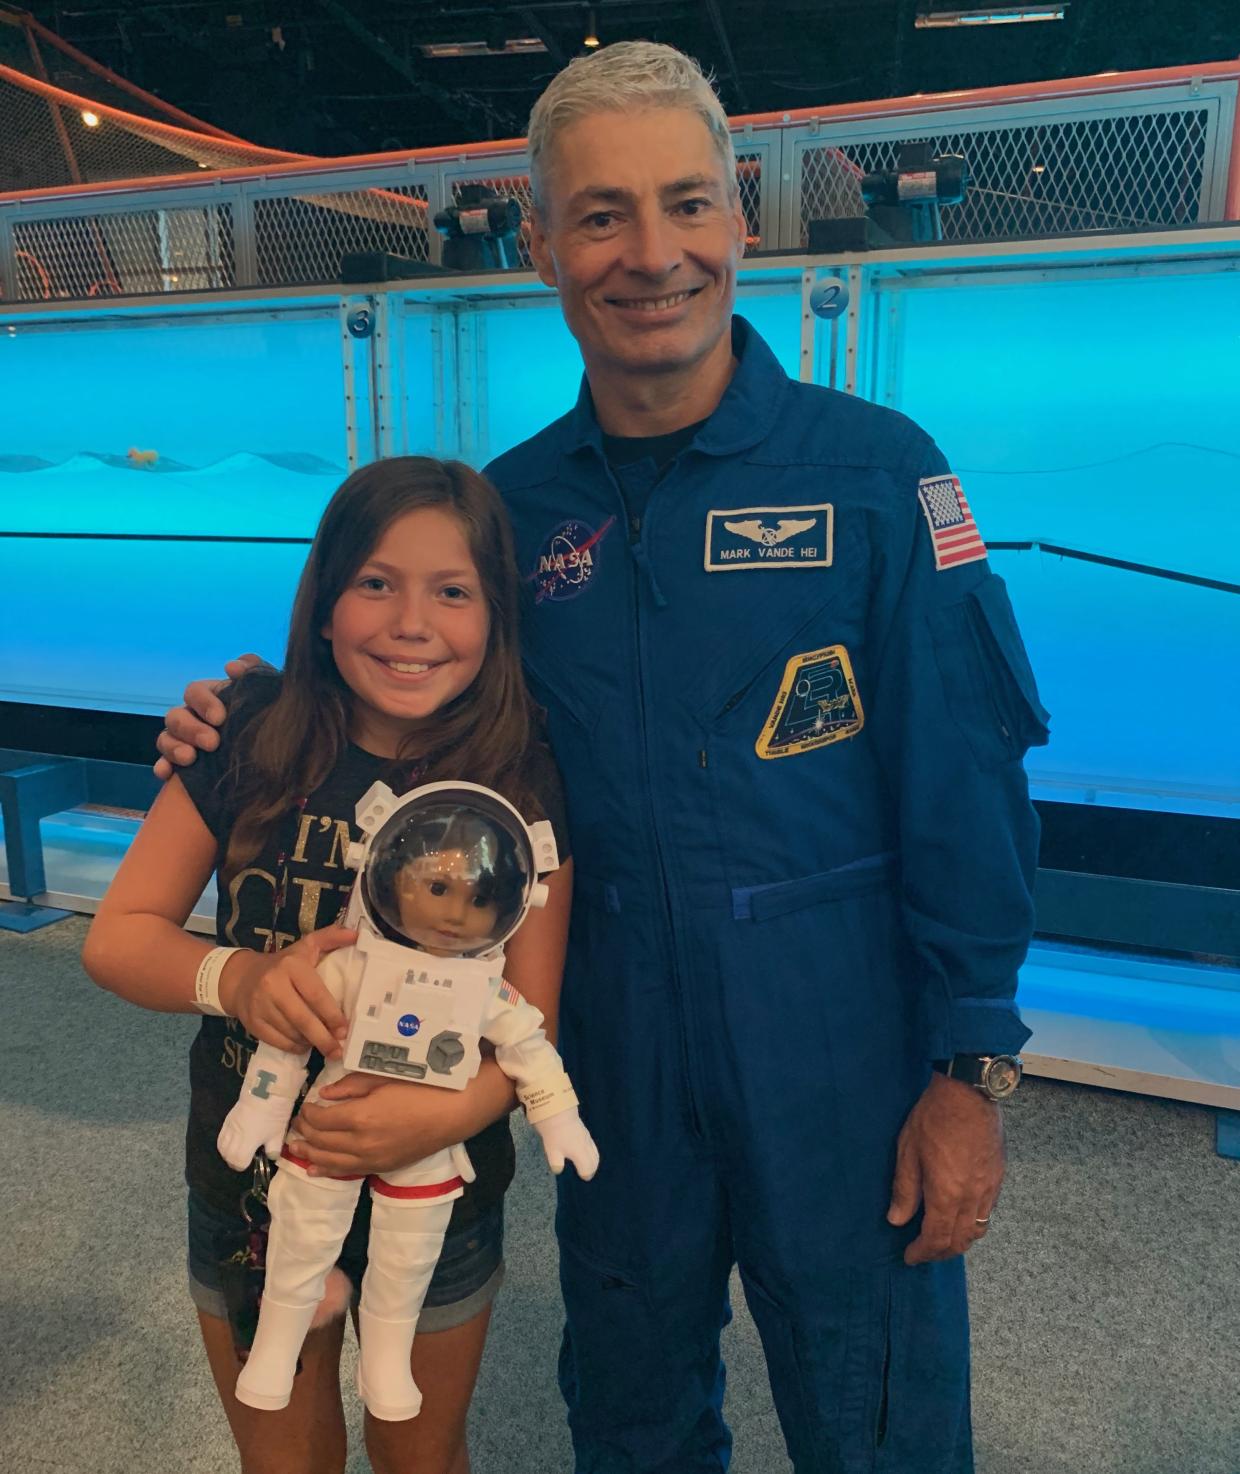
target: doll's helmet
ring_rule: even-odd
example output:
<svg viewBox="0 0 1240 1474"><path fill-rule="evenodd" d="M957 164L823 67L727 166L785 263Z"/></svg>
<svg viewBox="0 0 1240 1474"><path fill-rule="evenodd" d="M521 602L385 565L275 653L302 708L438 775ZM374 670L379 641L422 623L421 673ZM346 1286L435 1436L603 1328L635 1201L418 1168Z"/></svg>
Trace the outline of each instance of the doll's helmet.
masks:
<svg viewBox="0 0 1240 1474"><path fill-rule="evenodd" d="M455 788L436 785L426 793L407 796L374 835L362 874L363 901L374 924L388 938L440 956L479 957L502 943L518 927L528 907L537 876L529 833L519 818L499 797L474 786Z"/></svg>

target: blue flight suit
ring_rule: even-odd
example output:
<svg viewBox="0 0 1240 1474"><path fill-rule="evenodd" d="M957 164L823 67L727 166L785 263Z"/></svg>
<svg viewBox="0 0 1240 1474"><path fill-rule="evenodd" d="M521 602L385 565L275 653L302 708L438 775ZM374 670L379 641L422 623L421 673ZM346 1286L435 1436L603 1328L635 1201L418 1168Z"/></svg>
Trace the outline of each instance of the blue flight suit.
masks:
<svg viewBox="0 0 1240 1474"><path fill-rule="evenodd" d="M956 1053L1016 1051L1028 1036L1012 999L1031 929L1038 826L1019 759L1046 736L1045 718L1002 582L991 570L959 489L930 438L900 414L787 377L758 333L738 317L732 325L738 367L720 405L660 478L652 461L610 470L587 385L573 411L487 468L508 502L532 605L524 635L527 669L565 779L577 882L561 1011L561 1047L602 1155L596 1180L561 1179L557 1221L567 1322L559 1369L581 1474L694 1474L728 1468L719 1339L734 1260L763 1342L776 1406L797 1474L967 1474L972 1466L963 1260L907 1268L901 1254L918 1230L886 1223L898 1132L929 1078L929 1061ZM625 499L651 492L643 521L627 518Z"/></svg>

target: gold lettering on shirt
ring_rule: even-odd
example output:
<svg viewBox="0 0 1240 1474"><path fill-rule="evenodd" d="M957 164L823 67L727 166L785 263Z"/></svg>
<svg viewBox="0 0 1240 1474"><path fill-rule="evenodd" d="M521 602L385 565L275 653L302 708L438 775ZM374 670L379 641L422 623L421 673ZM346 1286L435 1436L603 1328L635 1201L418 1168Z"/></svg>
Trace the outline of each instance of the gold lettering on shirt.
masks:
<svg viewBox="0 0 1240 1474"><path fill-rule="evenodd" d="M298 863L304 863L306 859L306 848L311 826L314 820L315 816L303 812L300 818L297 839L291 861Z"/></svg>
<svg viewBox="0 0 1240 1474"><path fill-rule="evenodd" d="M352 840L351 828L347 819L336 819L335 824L335 830L329 856L323 868L341 868L344 863L344 856Z"/></svg>
<svg viewBox="0 0 1240 1474"><path fill-rule="evenodd" d="M328 924L328 917L320 920L321 898L324 891L336 892L341 889L347 890L351 887L341 887L329 881L320 881L296 877L291 882L300 888L301 894L298 915L298 930L300 935L304 936L315 930L321 925Z"/></svg>
<svg viewBox="0 0 1240 1474"><path fill-rule="evenodd" d="M274 934L274 944L269 950L276 952L291 944L297 937L293 934L286 933L276 930ZM254 950L268 951L266 944L273 936L272 928L255 926L253 930L256 939L262 939L263 946Z"/></svg>
<svg viewBox="0 0 1240 1474"><path fill-rule="evenodd" d="M230 879L229 886L230 914L224 928L225 937L232 946L249 946L250 942L237 938L236 929L240 913L240 902L242 887L249 881L255 881L269 891L269 899L267 909L269 914L274 897L276 883L274 875L258 867L248 867L241 870ZM254 907L258 914L262 914L261 907Z"/></svg>

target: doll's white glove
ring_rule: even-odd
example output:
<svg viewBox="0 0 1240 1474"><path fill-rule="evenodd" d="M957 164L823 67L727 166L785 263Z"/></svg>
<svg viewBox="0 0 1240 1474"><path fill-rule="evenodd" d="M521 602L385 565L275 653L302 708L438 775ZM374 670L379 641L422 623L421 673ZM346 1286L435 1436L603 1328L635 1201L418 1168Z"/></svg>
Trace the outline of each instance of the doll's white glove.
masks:
<svg viewBox="0 0 1240 1474"><path fill-rule="evenodd" d="M531 1123L534 1129L540 1136L549 1166L555 1175L561 1173L566 1161L572 1161L581 1180L590 1180L595 1174L599 1164L599 1153L595 1142L582 1121L575 1105L553 1115Z"/></svg>
<svg viewBox="0 0 1240 1474"><path fill-rule="evenodd" d="M258 1097L246 1090L226 1117L217 1139L218 1150L229 1166L239 1171L249 1166L259 1147L263 1148L269 1157L278 1157L296 1104L296 1097L278 1096Z"/></svg>

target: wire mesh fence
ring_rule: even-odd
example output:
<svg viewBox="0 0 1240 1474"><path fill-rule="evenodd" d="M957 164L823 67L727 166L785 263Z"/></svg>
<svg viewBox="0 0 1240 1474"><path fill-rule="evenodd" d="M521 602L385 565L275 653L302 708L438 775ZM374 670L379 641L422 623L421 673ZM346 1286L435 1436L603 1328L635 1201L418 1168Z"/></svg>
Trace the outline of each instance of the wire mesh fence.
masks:
<svg viewBox="0 0 1240 1474"><path fill-rule="evenodd" d="M1018 236L1045 236L1095 229L1125 230L1153 225L1180 225L1200 219L1210 116L1204 107L1181 108L1106 114L1060 121L916 131L902 136L855 142L834 138L819 145L802 143L799 164L799 241L807 244L809 221L864 215L861 184L864 175L893 169L905 142L928 142L933 153L963 156L971 183L962 203L941 208L943 237L980 240Z"/></svg>
<svg viewBox="0 0 1240 1474"><path fill-rule="evenodd" d="M310 284L340 281L342 258L353 253L378 252L423 263L430 258L427 191L423 184L403 185L343 192L305 192L254 200L254 236L259 284Z"/></svg>
<svg viewBox="0 0 1240 1474"><path fill-rule="evenodd" d="M127 114L122 132L126 149L150 148L145 165L162 171L175 156L184 180L185 153L170 154L169 146L202 154L203 185L134 187L105 208L92 198L0 202L0 300L44 300L250 286L338 283L344 256L372 251L419 264L440 261L433 217L473 184L520 203L519 265L528 268L531 195L525 157L516 153L480 155L473 168L457 159L347 165L345 161L303 162L283 184L274 173L211 180L210 170L237 148L230 142ZM1074 116L1060 99L1055 116L1038 115L1028 103L1011 117L958 110L878 125L792 126L738 138L737 180L749 251L806 247L809 221L863 215L862 178L895 168L905 142L965 158L971 181L963 201L940 211L943 235L961 241L1182 225L1217 215L1226 179L1229 124L1238 86L1234 81L1216 87L1213 97L1154 103L1143 93L1082 101ZM56 103L76 158L92 170L106 165L92 150L114 147L109 134L88 130ZM13 146L3 130L4 82L0 76L0 173ZM18 88L27 106L49 109L54 100Z"/></svg>
<svg viewBox="0 0 1240 1474"><path fill-rule="evenodd" d="M204 207L72 216L17 222L14 229L17 300L76 299L225 288L235 284L235 264L231 208L225 204Z"/></svg>

